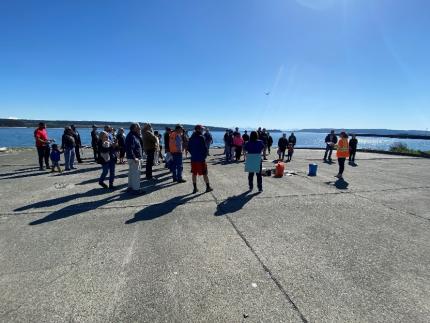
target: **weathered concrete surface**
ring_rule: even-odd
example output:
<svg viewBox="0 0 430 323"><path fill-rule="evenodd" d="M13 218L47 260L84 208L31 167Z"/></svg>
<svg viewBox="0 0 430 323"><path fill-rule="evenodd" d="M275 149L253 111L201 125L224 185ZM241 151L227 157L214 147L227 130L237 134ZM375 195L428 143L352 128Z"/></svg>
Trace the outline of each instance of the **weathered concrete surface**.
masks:
<svg viewBox="0 0 430 323"><path fill-rule="evenodd" d="M35 165L35 151L0 156L0 321L153 322L351 322L428 322L430 309L430 160L359 153L356 167L346 166L345 178L348 183L334 183L337 165L321 164L322 151L296 150L293 162L286 167L297 174L279 179L264 177L264 193L247 193L247 180L241 163L224 165L218 154L208 162L214 193L191 196L191 183L174 184L161 166L156 169L157 180L152 183L142 182L149 192L145 196L131 197L123 192L127 179L127 166L117 166L117 191L105 191L97 186L98 164L85 163L76 171L63 175L40 172ZM307 166L311 161L319 164L318 177L307 177ZM273 167L269 161L264 167ZM189 163L184 168L189 173Z"/></svg>

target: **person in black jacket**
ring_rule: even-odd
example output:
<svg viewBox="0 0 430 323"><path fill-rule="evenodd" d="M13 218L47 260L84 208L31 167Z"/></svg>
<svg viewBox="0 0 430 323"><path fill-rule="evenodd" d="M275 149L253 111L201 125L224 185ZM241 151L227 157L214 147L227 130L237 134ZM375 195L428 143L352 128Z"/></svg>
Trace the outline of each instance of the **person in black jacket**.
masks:
<svg viewBox="0 0 430 323"><path fill-rule="evenodd" d="M268 140L268 136L265 128L264 127L259 136L259 139L263 142L264 146L263 155L263 160L267 160L266 154L267 156Z"/></svg>
<svg viewBox="0 0 430 323"><path fill-rule="evenodd" d="M75 153L75 148L76 144L73 131L72 131L71 127L65 127L64 133L62 137L62 142L61 147L64 152L65 160L65 170L67 171L73 169L75 169L74 165Z"/></svg>
<svg viewBox="0 0 430 323"><path fill-rule="evenodd" d="M293 148L295 147L296 143L296 138L293 132L292 132L288 139L288 143L292 144Z"/></svg>
<svg viewBox="0 0 430 323"><path fill-rule="evenodd" d="M128 186L127 191L131 192L135 194L140 194L145 192L140 189L140 167L143 154L143 142L141 136L141 129L139 123L133 123L130 127L130 131L127 135L125 141L126 157L128 161L129 168L128 177Z"/></svg>
<svg viewBox="0 0 430 323"><path fill-rule="evenodd" d="M352 137L349 142L350 155L349 156L349 163L351 164L355 164L355 157L357 149L358 141L355 134L352 134Z"/></svg>
<svg viewBox="0 0 430 323"><path fill-rule="evenodd" d="M282 161L284 160L285 156L285 152L288 145L288 139L286 138L286 134L284 133L280 139L278 141L278 150L279 160Z"/></svg>
<svg viewBox="0 0 430 323"><path fill-rule="evenodd" d="M272 153L271 152L271 147L273 144L273 139L269 132L267 132L267 136L268 140L267 138L268 141L267 142L268 154Z"/></svg>
<svg viewBox="0 0 430 323"><path fill-rule="evenodd" d="M117 141L119 153L119 162L120 164L124 164L125 163L124 159L125 155L125 137L124 130L123 128L119 128L117 134L116 139L117 137Z"/></svg>
<svg viewBox="0 0 430 323"><path fill-rule="evenodd" d="M80 151L81 146L82 148L82 144L79 132L78 131L74 125L72 125L70 126L73 132L73 136L75 140L75 153L78 164L83 162L81 158Z"/></svg>
<svg viewBox="0 0 430 323"><path fill-rule="evenodd" d="M332 162L332 158L331 157L333 149L338 140L334 130L331 130L330 134L328 134L325 138L326 148L324 156L324 161L327 162L327 156L329 162Z"/></svg>

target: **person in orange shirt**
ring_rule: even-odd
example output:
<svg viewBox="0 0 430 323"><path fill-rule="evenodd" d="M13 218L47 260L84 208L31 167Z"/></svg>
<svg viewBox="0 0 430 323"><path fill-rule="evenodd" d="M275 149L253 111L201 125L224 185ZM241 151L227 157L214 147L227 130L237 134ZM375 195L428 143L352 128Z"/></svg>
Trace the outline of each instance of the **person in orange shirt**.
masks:
<svg viewBox="0 0 430 323"><path fill-rule="evenodd" d="M343 176L344 167L346 159L347 158L349 157L349 149L348 136L345 132L341 132L340 137L340 139L337 144L337 155L339 167L339 171L337 175L334 177L336 177L342 180Z"/></svg>

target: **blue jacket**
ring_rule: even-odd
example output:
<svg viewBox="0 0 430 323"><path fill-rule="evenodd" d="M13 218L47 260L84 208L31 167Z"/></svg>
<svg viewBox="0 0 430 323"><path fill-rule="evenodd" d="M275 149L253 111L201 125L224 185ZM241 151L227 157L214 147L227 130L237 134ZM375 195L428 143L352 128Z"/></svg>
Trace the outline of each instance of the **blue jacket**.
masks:
<svg viewBox="0 0 430 323"><path fill-rule="evenodd" d="M61 152L57 150L52 150L50 154L50 158L52 162L56 162L60 161L61 157Z"/></svg>
<svg viewBox="0 0 430 323"><path fill-rule="evenodd" d="M188 145L188 151L190 152L191 156L191 161L196 162L202 162L206 159L208 152L207 146L204 139L203 135L196 132L194 132L189 140Z"/></svg>
<svg viewBox="0 0 430 323"><path fill-rule="evenodd" d="M251 141L247 142L245 145L245 150L250 154L261 154L264 148L264 144L262 140L258 140L253 142Z"/></svg>
<svg viewBox="0 0 430 323"><path fill-rule="evenodd" d="M142 157L142 139L131 131L127 134L125 141L126 157L128 159L133 159L137 158L141 159Z"/></svg>

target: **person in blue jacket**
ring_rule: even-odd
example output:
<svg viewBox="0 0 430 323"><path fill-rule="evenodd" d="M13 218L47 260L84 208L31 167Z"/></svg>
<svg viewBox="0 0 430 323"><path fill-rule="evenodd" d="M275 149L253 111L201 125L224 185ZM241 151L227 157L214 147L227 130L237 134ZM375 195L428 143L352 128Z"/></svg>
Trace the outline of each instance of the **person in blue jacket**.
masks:
<svg viewBox="0 0 430 323"><path fill-rule="evenodd" d="M196 125L195 130L189 140L188 145L188 150L191 155L191 168L193 188L193 194L198 193L197 184L197 175L202 175L205 183L206 183L206 192L209 192L213 190L210 185L209 182L206 159L208 155L208 148L206 144L205 139L203 135L203 126L199 125Z"/></svg>
<svg viewBox="0 0 430 323"><path fill-rule="evenodd" d="M254 173L256 174L257 180L257 184L259 192L263 192L262 181L262 162L261 155L265 147L265 146L262 140L259 140L258 135L256 131L252 131L250 135L250 140L246 143L244 148L247 152L247 157L245 163L245 171L249 173L248 175L249 191L253 190L253 183Z"/></svg>

